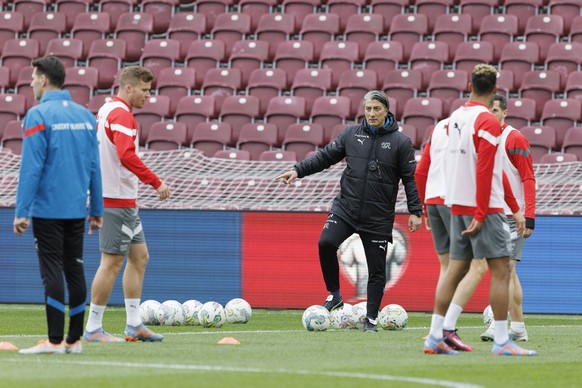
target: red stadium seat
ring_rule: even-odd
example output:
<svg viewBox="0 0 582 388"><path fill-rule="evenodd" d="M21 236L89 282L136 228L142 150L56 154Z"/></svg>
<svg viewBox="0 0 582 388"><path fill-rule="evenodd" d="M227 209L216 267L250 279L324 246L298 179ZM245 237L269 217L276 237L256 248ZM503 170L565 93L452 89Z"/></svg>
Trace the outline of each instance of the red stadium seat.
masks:
<svg viewBox="0 0 582 388"><path fill-rule="evenodd" d="M435 41L444 42L448 43L449 47L449 58L453 58L458 45L467 40L468 36L472 34L473 27L472 24L472 19L470 15L456 14L447 14L438 16L434 28L433 35Z"/></svg>
<svg viewBox="0 0 582 388"><path fill-rule="evenodd" d="M237 41L234 45L229 60L229 67L239 69L241 72L243 86L246 86L250 78L251 71L262 67L263 63L267 61L269 56L269 47L268 42L252 40L248 40L244 41Z"/></svg>
<svg viewBox="0 0 582 388"><path fill-rule="evenodd" d="M57 38L49 41L46 50L45 55L53 55L59 58L65 67L72 67L77 66L78 61L83 60L83 43L81 40L73 38Z"/></svg>
<svg viewBox="0 0 582 388"><path fill-rule="evenodd" d="M419 138L418 134L419 132L417 129L414 125L406 124L402 124L404 125L400 125L398 131L405 135L406 136L410 139L412 144L415 149L419 149L422 141L422 137L419 142Z"/></svg>
<svg viewBox="0 0 582 388"><path fill-rule="evenodd" d="M298 69L307 68L309 63L314 60L314 48L312 43L308 41L285 41L278 46L274 61L275 67L286 71L288 84L289 86L292 82Z"/></svg>
<svg viewBox="0 0 582 388"><path fill-rule="evenodd" d="M326 69L332 70L332 88L336 88L340 77L343 71L351 69L358 60L358 44L354 42L334 41L324 43L324 45L320 57L320 67Z"/></svg>
<svg viewBox="0 0 582 388"><path fill-rule="evenodd" d="M433 31L436 24L437 18L441 16L449 13L449 8L454 5L454 0L415 0L416 14L422 14L426 16L428 21L428 25L429 31Z"/></svg>
<svg viewBox="0 0 582 388"><path fill-rule="evenodd" d="M213 157L217 158L230 159L238 160L247 161L251 160L250 154L249 152L244 150L229 149L227 150L220 150L215 153Z"/></svg>
<svg viewBox="0 0 582 388"><path fill-rule="evenodd" d="M483 18L483 22L480 26L479 33L479 40L482 42L488 42L492 44L494 48L494 60L499 61L503 47L508 43L513 41L514 37L518 35L518 26L519 24L517 16L513 15L495 14L497 15L487 15Z"/></svg>
<svg viewBox="0 0 582 388"><path fill-rule="evenodd" d="M111 22L110 14L97 12L80 13L76 17L71 32L71 37L78 39L83 40L83 57L87 56L93 41L104 39L111 30L110 26Z"/></svg>
<svg viewBox="0 0 582 388"><path fill-rule="evenodd" d="M201 122L196 125L191 135L187 140L193 148L200 150L208 157L215 155L218 151L226 149L226 146L232 142L232 129L228 123L214 122Z"/></svg>
<svg viewBox="0 0 582 388"><path fill-rule="evenodd" d="M278 142L278 132L276 124L266 123L247 123L241 127L237 145L237 149L248 151L251 156L251 160L259 160L261 153L272 149Z"/></svg>
<svg viewBox="0 0 582 388"><path fill-rule="evenodd" d="M2 65L10 70L10 80L11 84L16 83L20 69L31 65L32 60L36 59L39 55L39 45L38 41L31 39L13 39L5 42L2 52Z"/></svg>
<svg viewBox="0 0 582 388"><path fill-rule="evenodd" d="M125 59L125 61L134 62L139 60L145 45L147 38L153 31L153 17L150 13L128 12L120 15L115 29L115 38L123 40L127 43L127 49Z"/></svg>
<svg viewBox="0 0 582 388"><path fill-rule="evenodd" d="M0 66L0 93L4 93L8 88L12 86L10 83L10 72L8 68Z"/></svg>
<svg viewBox="0 0 582 388"><path fill-rule="evenodd" d="M22 119L24 117L26 105L25 97L21 95L17 94L2 94L0 97L0 128L4 128L10 121Z"/></svg>
<svg viewBox="0 0 582 388"><path fill-rule="evenodd" d="M567 80L565 90L564 89L566 98L571 99L576 99L582 101L582 71L576 71L569 74Z"/></svg>
<svg viewBox="0 0 582 388"><path fill-rule="evenodd" d="M154 76L152 83L152 87L156 87L158 75L162 69L174 67L180 56L180 44L178 41L170 39L153 39L146 42L140 60L141 65L149 69Z"/></svg>
<svg viewBox="0 0 582 388"><path fill-rule="evenodd" d="M305 15L300 32L301 40L310 42L313 44L314 52L314 59L318 60L320 56L323 46L326 42L334 40L335 36L340 35L340 19L337 14L317 13Z"/></svg>
<svg viewBox="0 0 582 388"><path fill-rule="evenodd" d="M561 77L561 86L562 90L566 86L566 82L569 74L579 69L582 64L582 43L557 42L551 45L546 58L546 69L557 71Z"/></svg>
<svg viewBox="0 0 582 388"><path fill-rule="evenodd" d="M383 24L383 20L381 15L367 14L355 14L350 16L347 22L347 25L344 31L345 40L348 41L357 43L359 48L358 55L358 62L363 58L368 46L372 43L378 40L380 36L384 33Z"/></svg>
<svg viewBox="0 0 582 388"><path fill-rule="evenodd" d="M0 55L2 52L2 48L5 42L12 39L17 39L20 34L24 32L24 16L18 12L5 11L0 13Z"/></svg>
<svg viewBox="0 0 582 388"><path fill-rule="evenodd" d="M582 109L582 103L578 100L566 99L562 100L557 99L547 101L542 112L541 121L543 125L551 126L556 129L556 148L557 150L561 149L564 137L568 128L575 126L576 122L582 121L581 113Z"/></svg>
<svg viewBox="0 0 582 388"><path fill-rule="evenodd" d="M348 126L354 125L354 123L343 123L336 125L333 129L330 138L330 142L336 139L339 134L345 130ZM324 139L324 144L326 144L325 137Z"/></svg>
<svg viewBox="0 0 582 388"><path fill-rule="evenodd" d="M528 19L525 31L525 36L527 41L537 43L540 49L540 60L545 61L550 46L559 41L564 31L564 23L562 17L557 15L537 15L531 17Z"/></svg>
<svg viewBox="0 0 582 388"><path fill-rule="evenodd" d="M494 9L498 4L498 0L460 0L459 7L460 13L465 14L471 15L474 25L478 26L482 25L482 21L485 16L494 13Z"/></svg>
<svg viewBox="0 0 582 388"><path fill-rule="evenodd" d="M427 88L431 76L435 71L442 70L448 61L448 57L449 48L447 43L443 42L430 42L418 42L414 44L410 57L410 68L422 72L422 88L423 90Z"/></svg>
<svg viewBox="0 0 582 388"><path fill-rule="evenodd" d="M287 40L295 33L295 21L293 16L279 13L275 14L272 13L261 16L260 20L255 32L256 39L264 41L269 44L269 59L272 60L275 56L278 45Z"/></svg>
<svg viewBox="0 0 582 388"><path fill-rule="evenodd" d="M283 161L294 162L298 161L297 156L294 151L273 150L269 151L265 151L260 155L259 160L262 161Z"/></svg>
<svg viewBox="0 0 582 388"><path fill-rule="evenodd" d="M400 101L404 102L417 96L418 92L422 89L422 75L420 71L410 69L412 70L392 70L387 72L383 84L382 88L388 96ZM401 117L404 109L404 104L399 104L397 110L391 110L395 113L396 117Z"/></svg>
<svg viewBox="0 0 582 388"><path fill-rule="evenodd" d="M340 26L341 30L346 30L348 23L349 18L353 16L358 14L362 8L366 6L366 0L327 0L327 9L328 13L338 15L340 19ZM380 27L382 27L383 20L380 18Z"/></svg>
<svg viewBox="0 0 582 388"><path fill-rule="evenodd" d="M564 27L566 33L570 31L573 26L575 19L579 17L580 13L581 5L579 1L575 0L550 0L548 5L549 13L553 15L558 15L562 17L564 21Z"/></svg>
<svg viewBox="0 0 582 388"><path fill-rule="evenodd" d="M25 97L26 110L28 109L37 104L38 104L38 100L36 100L31 84L32 79L33 67L31 66L24 66L18 73L18 77L17 81L15 85L15 89L17 94Z"/></svg>
<svg viewBox="0 0 582 388"><path fill-rule="evenodd" d="M271 99L268 105L265 117L266 122L275 124L278 129L278 135L277 140L278 144L282 143L284 136L289 125L299 122L300 119L306 118L306 104L304 99L300 97L286 96L279 96Z"/></svg>
<svg viewBox="0 0 582 388"><path fill-rule="evenodd" d="M263 116L266 112L268 104L271 98L279 96L281 91L287 88L287 75L283 70L275 68L264 68L262 69L256 69L251 73L247 87L247 94L257 97L259 99L260 107L260 115Z"/></svg>
<svg viewBox="0 0 582 388"><path fill-rule="evenodd" d="M258 26L260 18L264 15L271 13L276 7L278 3L278 0L240 0L238 6L241 13L249 15L251 18L251 27L252 31L256 30Z"/></svg>
<svg viewBox="0 0 582 388"><path fill-rule="evenodd" d="M503 94L507 97L510 92L516 91L514 88L514 79L513 72L509 70L497 70L497 83L496 85L498 92Z"/></svg>
<svg viewBox="0 0 582 388"><path fill-rule="evenodd" d="M176 109L175 118L176 122L182 122L186 124L188 133L188 139L191 139L192 135L197 124L208 121L210 119L217 118L216 105L215 99L211 96L187 96L181 98Z"/></svg>
<svg viewBox="0 0 582 388"><path fill-rule="evenodd" d="M575 154L578 160L582 161L582 127L572 127L567 130L564 138L562 151L565 153Z"/></svg>
<svg viewBox="0 0 582 388"><path fill-rule="evenodd" d="M2 151L6 150L10 150L13 154L20 155L22 150L23 133L22 132L22 121L18 120L11 120L4 125L6 126L2 126L3 130L0 136L0 142L2 145ZM3 185L6 183L2 181Z"/></svg>
<svg viewBox="0 0 582 388"><path fill-rule="evenodd" d="M538 14L538 10L544 6L544 0L505 0L504 4L505 10L505 14L509 15L513 15L517 17L518 23L518 33L522 36L526 28L527 23L530 18Z"/></svg>
<svg viewBox="0 0 582 388"><path fill-rule="evenodd" d="M226 55L229 57L234 43L240 40L244 40L246 36L252 32L250 16L242 13L226 13L217 15L214 26L211 31L213 39L223 41L225 44Z"/></svg>
<svg viewBox="0 0 582 388"><path fill-rule="evenodd" d="M549 100L555 96L555 94L561 91L560 84L560 74L552 70L542 71L530 71L525 74L519 91L522 98L530 98L536 101L536 117L540 117L545 102Z"/></svg>
<svg viewBox="0 0 582 388"><path fill-rule="evenodd" d="M410 55L414 43L424 40L423 37L429 33L428 26L428 20L426 16L421 14L403 14L401 15L396 15L392 20L389 32L390 40L400 42L403 47L403 58L406 62Z"/></svg>
<svg viewBox="0 0 582 388"><path fill-rule="evenodd" d="M220 113L220 121L225 122L230 124L232 129L232 145L235 145L238 140L240 131L243 125L254 121L259 115L259 99L253 96L230 96L225 98L221 106Z"/></svg>
<svg viewBox="0 0 582 388"><path fill-rule="evenodd" d="M283 0L282 4L283 6L282 13L288 14L294 16L295 24L295 29L300 29L306 16L313 13L317 12L317 7L322 4L322 0Z"/></svg>
<svg viewBox="0 0 582 388"><path fill-rule="evenodd" d="M434 125L444 116L442 100L435 98L426 98L414 98L406 101L402 117L402 123L412 125L416 127L418 131L424 132L427 127L431 125Z"/></svg>
<svg viewBox="0 0 582 388"><path fill-rule="evenodd" d="M338 85L338 95L349 98L351 102L351 110L349 116L351 118L356 118L358 107L362 102L364 95L371 90L377 89L378 80L376 72L371 70L353 69L351 70L347 70L342 73Z"/></svg>
<svg viewBox="0 0 582 388"><path fill-rule="evenodd" d="M198 40L207 32L206 19L204 14L185 12L175 13L171 19L167 32L168 38L178 41L180 44L180 58L185 58L187 54L191 42Z"/></svg>
<svg viewBox="0 0 582 388"><path fill-rule="evenodd" d="M93 96L92 96L87 105L87 107L91 113L95 114L96 115L101 107L107 102L108 102L112 100L112 96L108 94L98 94Z"/></svg>
<svg viewBox="0 0 582 388"><path fill-rule="evenodd" d="M296 123L298 124L293 124L288 127L283 143L283 148L287 151L294 151L298 160L304 160L307 154L315 150L324 143L324 129L320 124L314 123Z"/></svg>
<svg viewBox="0 0 582 388"><path fill-rule="evenodd" d="M507 101L507 107L508 113L505 119L506 122L516 128L521 128L530 125L532 121L536 121L538 117L536 115L536 101L528 98L509 98Z"/></svg>
<svg viewBox="0 0 582 388"><path fill-rule="evenodd" d="M388 31L391 23L394 16L401 14L403 14L406 8L409 4L409 0L371 0L370 5L370 11L375 14L383 16L383 25L385 30Z"/></svg>
<svg viewBox="0 0 582 388"><path fill-rule="evenodd" d="M387 71L396 69L403 60L403 48L401 43L395 41L391 42L385 41L379 41L369 44L363 59L363 65L365 69L374 71L377 75L378 83L379 81L378 87L382 87L381 83L382 83Z"/></svg>
<svg viewBox="0 0 582 388"><path fill-rule="evenodd" d="M219 40L196 40L191 43L188 50L185 60L186 66L194 69L196 73L196 85L200 87L208 70L219 67L219 63L226 60L225 43Z"/></svg>
<svg viewBox="0 0 582 388"><path fill-rule="evenodd" d="M561 163L576 162L579 160L575 154L565 153L550 153L552 154L547 154L542 156L539 162L540 163Z"/></svg>
<svg viewBox="0 0 582 388"><path fill-rule="evenodd" d="M108 28L113 29L117 26L120 16L124 13L132 12L139 1L140 0L98 0L99 6L99 11L105 13L109 14L111 18L111 24Z"/></svg>
<svg viewBox="0 0 582 388"><path fill-rule="evenodd" d="M195 3L195 12L200 13L205 15L208 29L212 29L214 27L215 21L218 15L228 12L229 7L234 4L234 0L197 0Z"/></svg>
<svg viewBox="0 0 582 388"><path fill-rule="evenodd" d="M49 40L60 38L63 33L67 31L66 22L66 15L56 12L47 12L45 13L36 13L31 18L28 30L28 37L31 39L36 39L39 43L40 54L44 56Z"/></svg>
<svg viewBox="0 0 582 388"><path fill-rule="evenodd" d="M125 41L117 39L99 39L92 42L87 58L87 64L92 67L99 69L98 80L98 89L108 89L112 87L116 75L121 67L122 62L126 52L127 45Z"/></svg>
<svg viewBox="0 0 582 388"><path fill-rule="evenodd" d="M91 5L95 2L92 0L56 0L55 4L55 8L57 12L64 14L66 17L66 25L67 31L70 31L73 27L76 16L80 14L85 12L89 12Z"/></svg>
<svg viewBox="0 0 582 388"><path fill-rule="evenodd" d="M306 115L311 114L311 108L317 98L325 95L331 89L332 81L332 71L328 69L300 69L295 76L291 89L293 96L301 97L305 99L306 105Z"/></svg>
<svg viewBox="0 0 582 388"><path fill-rule="evenodd" d="M468 73L462 70L440 70L434 72L431 76L427 92L429 97L438 98L442 100L444 113L447 114L453 113L450 110L452 102L456 99L462 97L467 88L469 81L469 77Z"/></svg>
<svg viewBox="0 0 582 388"><path fill-rule="evenodd" d="M553 127L545 126L528 126L520 128L520 131L529 142L533 163L539 163L543 156L551 152L552 149L556 148L556 132Z"/></svg>
<svg viewBox="0 0 582 388"><path fill-rule="evenodd" d="M237 90L242 89L242 76L240 70L235 68L227 69L229 68L216 68L208 70L206 74L202 86L202 95L209 95L214 97L218 106L221 106L224 100L227 96L236 95Z"/></svg>
<svg viewBox="0 0 582 388"><path fill-rule="evenodd" d="M152 125L148 134L146 145L148 149L153 150L162 151L180 149L186 142L186 136L187 132L185 124L177 122L157 122Z"/></svg>
<svg viewBox="0 0 582 388"><path fill-rule="evenodd" d="M46 12L52 1L53 0L14 0L12 6L12 10L21 13L24 17L24 28L28 29L33 16L37 14Z"/></svg>
<svg viewBox="0 0 582 388"><path fill-rule="evenodd" d="M529 71L534 70L534 66L539 62L539 47L536 43L530 42L512 42L507 44L503 47L500 62L500 68L503 69L512 71L514 75L514 86L517 90L521 84L524 74Z"/></svg>
<svg viewBox="0 0 582 388"><path fill-rule="evenodd" d="M351 103L349 98L341 96L322 96L315 100L311 113L311 122L314 123L321 124L324 129L324 142L328 143L331 139L331 134L335 126L344 122L349 118L351 107L350 108Z"/></svg>
<svg viewBox="0 0 582 388"><path fill-rule="evenodd" d="M98 85L98 69L91 67L72 67L66 69L66 76L63 88L64 89L69 91L73 100L79 104L86 106L88 103Z"/></svg>
<svg viewBox="0 0 582 388"><path fill-rule="evenodd" d="M158 95L156 96L151 96L146 102L142 109L134 109L133 112L135 118L139 126L139 141L141 146L145 146L151 128L154 123L162 121L166 118L170 118L170 102L167 96Z"/></svg>
<svg viewBox="0 0 582 388"><path fill-rule="evenodd" d="M170 115L174 115L179 102L181 98L190 95L195 86L195 70L190 68L175 67L171 68L165 68L160 71L157 82L157 90L159 95L164 95L170 97Z"/></svg>
<svg viewBox="0 0 582 388"><path fill-rule="evenodd" d="M471 74L473 69L477 64L484 63L490 64L494 62L494 46L489 42L462 42L457 48L453 62L455 70L463 70Z"/></svg>
<svg viewBox="0 0 582 388"><path fill-rule="evenodd" d="M154 15L154 23L153 34L160 34L165 33L168 29L173 15L179 4L179 0L141 0L141 11L147 13Z"/></svg>

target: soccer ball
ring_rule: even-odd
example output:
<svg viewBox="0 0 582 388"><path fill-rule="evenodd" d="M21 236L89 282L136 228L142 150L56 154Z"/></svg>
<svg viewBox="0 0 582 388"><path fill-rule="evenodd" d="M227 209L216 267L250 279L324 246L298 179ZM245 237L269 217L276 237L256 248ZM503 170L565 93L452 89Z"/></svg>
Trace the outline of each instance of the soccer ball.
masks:
<svg viewBox="0 0 582 388"><path fill-rule="evenodd" d="M407 313L404 308L397 304L389 304L382 309L379 315L379 323L381 327L387 330L401 330L407 326L408 321L408 317Z"/></svg>
<svg viewBox="0 0 582 388"><path fill-rule="evenodd" d="M175 326L184 324L185 318L181 303L174 300L169 300L162 303L158 308L156 313L158 320L161 325L170 326Z"/></svg>
<svg viewBox="0 0 582 388"><path fill-rule="evenodd" d="M495 319L491 305L489 305L484 309L483 314L483 322L486 327L489 327ZM511 317L510 319L509 311L507 317L508 322L509 324Z"/></svg>
<svg viewBox="0 0 582 388"><path fill-rule="evenodd" d="M344 303L344 306L342 308L333 310L330 315L331 315L331 324L334 329L356 329L356 319L353 312L353 306L350 304Z"/></svg>
<svg viewBox="0 0 582 388"><path fill-rule="evenodd" d="M325 307L318 305L312 305L305 310L302 316L302 322L305 329L309 331L324 331L328 329L331 325L330 320L330 316L329 312Z"/></svg>
<svg viewBox="0 0 582 388"><path fill-rule="evenodd" d="M236 298L231 300L226 304L224 309L226 315L226 319L228 323L240 323L244 324L250 321L252 314L252 309L249 303L243 299L239 298Z"/></svg>
<svg viewBox="0 0 582 388"><path fill-rule="evenodd" d="M143 324L148 325L160 325L156 314L157 310L160 305L159 301L151 300L146 300L140 304L140 316Z"/></svg>
<svg viewBox="0 0 582 388"><path fill-rule="evenodd" d="M202 305L201 301L195 300L188 300L182 304L182 308L184 312L185 318L185 325L200 325L198 318L198 313Z"/></svg>
<svg viewBox="0 0 582 388"><path fill-rule="evenodd" d="M367 312L367 302L365 301L357 304L353 305L352 310L356 324L355 323L355 328L358 329L363 330Z"/></svg>
<svg viewBox="0 0 582 388"><path fill-rule="evenodd" d="M210 301L203 304L200 309L198 313L198 319L201 325L206 328L213 327L220 328L226 321L226 317L223 306L219 303L212 301Z"/></svg>

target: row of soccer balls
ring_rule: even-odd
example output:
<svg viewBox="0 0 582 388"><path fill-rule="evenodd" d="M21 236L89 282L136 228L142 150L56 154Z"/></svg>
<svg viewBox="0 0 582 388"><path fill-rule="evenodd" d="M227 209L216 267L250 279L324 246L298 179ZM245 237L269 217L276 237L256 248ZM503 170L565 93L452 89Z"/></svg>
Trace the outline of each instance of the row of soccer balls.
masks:
<svg viewBox="0 0 582 388"><path fill-rule="evenodd" d="M243 324L250 321L252 314L252 310L250 304L243 299L236 298L229 301L224 307L219 303L211 301L205 303L195 300L189 300L181 304L177 301L173 300L168 300L162 303L152 300L147 300L140 304L140 314L143 323L147 325L162 325L167 326L190 325L202 326L206 328L215 327L217 328L226 323L239 323Z"/></svg>
<svg viewBox="0 0 582 388"><path fill-rule="evenodd" d="M332 311L331 314L325 307L318 305L314 305L307 308L304 312L302 318L302 322L305 329L309 331L324 331L330 328L337 329L363 329L366 316L366 302L361 302L357 304L353 305L345 303L343 307ZM382 309L378 316L378 325L387 330L401 330L406 327L408 320L408 315L402 306L395 304L389 304Z"/></svg>

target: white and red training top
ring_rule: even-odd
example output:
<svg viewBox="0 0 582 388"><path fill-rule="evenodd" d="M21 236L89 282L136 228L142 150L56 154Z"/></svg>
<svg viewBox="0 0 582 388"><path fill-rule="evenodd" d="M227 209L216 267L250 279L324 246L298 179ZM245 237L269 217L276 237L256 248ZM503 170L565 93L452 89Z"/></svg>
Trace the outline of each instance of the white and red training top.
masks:
<svg viewBox="0 0 582 388"><path fill-rule="evenodd" d="M103 187L104 207L115 208L130 208L137 207L138 179L144 183L152 186L156 189L162 184L161 180L143 163L136 153L138 146L138 127L130 108L127 103L118 97L114 97L111 101L104 104L100 109L97 115L97 121L100 158Z"/></svg>
<svg viewBox="0 0 582 388"><path fill-rule="evenodd" d="M487 214L503 212L505 202L504 195L502 161L503 156L501 152L497 152L501 134L501 128L498 120L488 109L485 105L471 100L451 115L449 123L449 142L446 175L447 186L445 203L451 207L451 213L457 215L472 215L476 221L483 222Z"/></svg>
<svg viewBox="0 0 582 388"><path fill-rule="evenodd" d="M419 162L415 171L415 178L422 205L441 205L445 203L446 188L445 171L445 165L448 148L448 125L449 119L447 118L438 122L430 135L429 139L425 145Z"/></svg>

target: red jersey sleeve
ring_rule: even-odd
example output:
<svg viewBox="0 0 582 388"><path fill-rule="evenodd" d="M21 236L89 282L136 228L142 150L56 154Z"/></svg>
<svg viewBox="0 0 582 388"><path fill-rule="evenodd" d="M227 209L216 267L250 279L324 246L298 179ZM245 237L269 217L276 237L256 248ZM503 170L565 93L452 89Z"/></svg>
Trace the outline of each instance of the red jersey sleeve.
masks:
<svg viewBox="0 0 582 388"><path fill-rule="evenodd" d="M415 179L420 200L424 208L425 204L426 188L429 168L431 163L430 152L432 133L431 131L430 137L425 146L422 152L420 160L416 167L415 174Z"/></svg>
<svg viewBox="0 0 582 388"><path fill-rule="evenodd" d="M533 161L529 144L526 138L519 131L515 130L510 132L506 140L506 152L511 162L517 169L520 175L524 188L525 209L524 216L531 219L535 218L536 198L535 188L536 182L533 167Z"/></svg>

